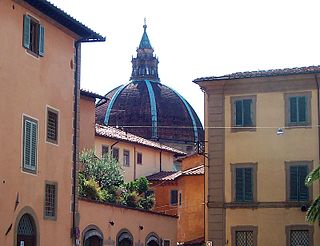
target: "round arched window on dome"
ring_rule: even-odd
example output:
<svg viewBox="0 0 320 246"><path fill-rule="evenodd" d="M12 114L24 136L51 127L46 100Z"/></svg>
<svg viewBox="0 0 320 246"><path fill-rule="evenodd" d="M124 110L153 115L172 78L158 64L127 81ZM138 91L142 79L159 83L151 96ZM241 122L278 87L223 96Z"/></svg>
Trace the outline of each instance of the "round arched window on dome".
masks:
<svg viewBox="0 0 320 246"><path fill-rule="evenodd" d="M36 246L36 229L34 220L32 216L28 214L24 214L21 218L18 225L17 236L17 245L32 246Z"/></svg>
<svg viewBox="0 0 320 246"><path fill-rule="evenodd" d="M130 232L126 230L121 231L117 237L117 246L133 246L133 238Z"/></svg>

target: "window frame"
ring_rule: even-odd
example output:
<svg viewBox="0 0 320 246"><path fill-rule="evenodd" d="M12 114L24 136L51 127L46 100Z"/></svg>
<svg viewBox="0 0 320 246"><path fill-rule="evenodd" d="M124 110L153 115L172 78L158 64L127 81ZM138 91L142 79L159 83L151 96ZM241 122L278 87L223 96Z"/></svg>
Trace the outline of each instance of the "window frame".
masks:
<svg viewBox="0 0 320 246"><path fill-rule="evenodd" d="M290 128L291 127L310 127L311 125L311 102L312 92L310 91L302 91L304 92L286 93L284 94L285 108L285 126ZM304 122L290 122L290 98L295 97L302 97L302 96L306 97L306 121Z"/></svg>
<svg viewBox="0 0 320 246"><path fill-rule="evenodd" d="M138 165L142 165L143 159L142 153L141 152L137 152L137 163ZM141 160L139 163L139 156L141 156Z"/></svg>
<svg viewBox="0 0 320 246"><path fill-rule="evenodd" d="M169 198L170 206L173 207L177 207L179 202L179 193L178 189L171 189L169 194ZM173 198L172 193L175 192L176 192L176 203L173 203L172 200L172 196Z"/></svg>
<svg viewBox="0 0 320 246"><path fill-rule="evenodd" d="M57 212L58 194L58 184L57 182L49 181L45 181L44 199L44 203L43 212L44 219L51 220L57 220ZM54 216L51 216L47 215L46 211L47 193L47 186L50 185L51 185L55 187L54 196L55 196L54 203Z"/></svg>
<svg viewBox="0 0 320 246"><path fill-rule="evenodd" d="M231 229L231 245L237 245L236 238L236 233L239 232L243 232L252 231L253 233L253 246L257 246L258 244L257 238L258 232L258 228L257 226L249 225L245 225L243 226L232 226Z"/></svg>
<svg viewBox="0 0 320 246"><path fill-rule="evenodd" d="M252 204L257 202L257 175L258 163L248 162L250 163L232 163L230 164L231 168L231 186L232 202L235 203L248 204ZM237 201L236 198L236 169L239 168L251 168L252 170L252 201Z"/></svg>
<svg viewBox="0 0 320 246"><path fill-rule="evenodd" d="M256 106L257 96L255 95L248 95L246 96L234 96L230 97L231 109L231 130L232 132L247 131L256 131ZM235 102L238 101L249 100L247 99L251 99L252 100L251 111L251 116L252 124L249 126L242 126L236 125L236 113Z"/></svg>
<svg viewBox="0 0 320 246"><path fill-rule="evenodd" d="M36 174L38 169L38 155L39 135L39 123L38 119L32 117L25 114L23 114L22 117L22 135L21 133L22 139L22 163L22 171L27 173ZM35 158L35 167L30 169L31 165L26 165L25 160L25 137L26 139L25 130L25 124L27 120L33 124L36 124L36 138L35 143L36 141Z"/></svg>
<svg viewBox="0 0 320 246"><path fill-rule="evenodd" d="M291 231L295 230L300 231L305 230L309 232L309 246L313 246L314 245L313 236L314 232L314 228L313 225L303 225L299 224L297 225L288 225L285 227L286 239L286 246L290 246L291 244L290 239L291 239L290 235Z"/></svg>
<svg viewBox="0 0 320 246"><path fill-rule="evenodd" d="M109 154L109 146L107 145L102 144L101 147L101 156L102 158L105 154ZM104 149L107 149L107 152L104 151Z"/></svg>
<svg viewBox="0 0 320 246"><path fill-rule="evenodd" d="M310 173L313 169L313 161L307 160L303 160L305 161L285 161L285 176L286 188L286 200L287 202L291 202L306 203L313 200L313 189L312 185L308 187L308 200L299 200L299 198L296 200L294 200L290 199L290 185L291 181L290 176L290 167L295 166L307 166L308 168L307 174L308 173Z"/></svg>
<svg viewBox="0 0 320 246"><path fill-rule="evenodd" d="M120 157L119 153L119 151L120 153L119 148L113 147L111 150L112 158L116 159L117 161L118 163L119 161L119 155ZM114 150L116 150L117 154L117 156L114 155Z"/></svg>
<svg viewBox="0 0 320 246"><path fill-rule="evenodd" d="M45 29L38 19L29 14L24 14L23 17L23 26L22 31L23 29L22 38L22 45L26 50L28 53L38 58L39 56L42 57L44 56L44 49L45 33ZM36 30L35 32L31 31L32 27L37 29ZM32 47L31 44L35 44Z"/></svg>
<svg viewBox="0 0 320 246"><path fill-rule="evenodd" d="M59 141L60 133L59 135L60 123L60 117L59 110L50 106L47 106L46 109L46 133L45 137L46 139L46 143L55 144L53 145L58 145ZM49 112L53 113L55 114L57 118L56 127L56 140L48 138L48 123Z"/></svg>
<svg viewBox="0 0 320 246"><path fill-rule="evenodd" d="M123 152L123 166L126 167L130 167L130 150L126 149L124 149Z"/></svg>

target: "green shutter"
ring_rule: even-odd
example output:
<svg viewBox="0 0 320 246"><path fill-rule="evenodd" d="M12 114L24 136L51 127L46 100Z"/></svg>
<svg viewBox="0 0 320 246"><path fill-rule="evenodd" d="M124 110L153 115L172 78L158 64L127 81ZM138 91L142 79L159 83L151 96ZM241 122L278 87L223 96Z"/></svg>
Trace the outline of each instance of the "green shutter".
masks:
<svg viewBox="0 0 320 246"><path fill-rule="evenodd" d="M300 96L302 97L298 97L298 113L299 117L298 118L299 122L306 122L306 97L304 96Z"/></svg>
<svg viewBox="0 0 320 246"><path fill-rule="evenodd" d="M299 166L298 169L298 174L299 188L298 186L299 195L298 200L301 201L307 201L309 198L309 191L307 186L305 186L305 179L308 174L308 167L306 166Z"/></svg>
<svg viewBox="0 0 320 246"><path fill-rule="evenodd" d="M290 192L289 199L293 201L299 200L298 199L298 182L299 184L298 177L298 167L296 166L291 166L290 169Z"/></svg>
<svg viewBox="0 0 320 246"><path fill-rule="evenodd" d="M29 16L25 15L24 14L23 30L23 46L28 49L30 49L30 22L31 18Z"/></svg>
<svg viewBox="0 0 320 246"><path fill-rule="evenodd" d="M36 170L37 160L37 123L26 119L24 120L24 124L23 151L23 167L26 169L32 170Z"/></svg>
<svg viewBox="0 0 320 246"><path fill-rule="evenodd" d="M45 31L44 26L40 25L39 26L39 54L40 56L44 56L44 41Z"/></svg>
<svg viewBox="0 0 320 246"><path fill-rule="evenodd" d="M244 185L243 172L243 168L236 168L235 171L235 200L238 201L244 201Z"/></svg>
<svg viewBox="0 0 320 246"><path fill-rule="evenodd" d="M298 108L297 101L297 97L291 97L289 98L290 110L290 122L293 123L297 123L298 121L298 111L297 106Z"/></svg>
<svg viewBox="0 0 320 246"><path fill-rule="evenodd" d="M247 201L253 201L253 181L252 172L252 168L244 168L244 178L245 182L244 187L244 200Z"/></svg>
<svg viewBox="0 0 320 246"><path fill-rule="evenodd" d="M251 114L252 110L251 111L252 103L252 99L247 99L243 100L243 126L252 126L252 112Z"/></svg>
<svg viewBox="0 0 320 246"><path fill-rule="evenodd" d="M238 126L242 126L243 124L243 109L242 100L237 100L239 101L235 101L235 125Z"/></svg>

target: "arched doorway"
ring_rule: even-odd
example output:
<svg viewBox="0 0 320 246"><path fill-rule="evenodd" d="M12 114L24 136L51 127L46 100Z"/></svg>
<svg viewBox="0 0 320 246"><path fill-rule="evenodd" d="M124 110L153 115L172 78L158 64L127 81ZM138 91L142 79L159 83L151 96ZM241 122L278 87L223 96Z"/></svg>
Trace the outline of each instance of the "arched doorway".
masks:
<svg viewBox="0 0 320 246"><path fill-rule="evenodd" d="M36 242L37 234L35 224L33 217L29 214L24 214L21 218L18 225L17 232L17 246L22 246L20 245L29 246L36 246Z"/></svg>
<svg viewBox="0 0 320 246"><path fill-rule="evenodd" d="M102 233L95 229L88 229L84 235L84 241L83 245L86 246L103 246L103 237Z"/></svg>
<svg viewBox="0 0 320 246"><path fill-rule="evenodd" d="M146 246L158 246L160 245L160 241L158 235L154 233L149 233L151 234L147 235L146 240Z"/></svg>
<svg viewBox="0 0 320 246"><path fill-rule="evenodd" d="M133 246L133 237L131 233L129 231L125 230L121 230L118 235L117 238L117 246Z"/></svg>

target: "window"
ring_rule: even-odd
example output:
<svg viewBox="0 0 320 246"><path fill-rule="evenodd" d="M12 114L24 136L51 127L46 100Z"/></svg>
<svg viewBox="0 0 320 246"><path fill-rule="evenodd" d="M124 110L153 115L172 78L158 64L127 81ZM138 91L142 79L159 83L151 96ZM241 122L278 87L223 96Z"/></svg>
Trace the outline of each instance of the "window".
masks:
<svg viewBox="0 0 320 246"><path fill-rule="evenodd" d="M286 232L287 246L312 246L313 244L313 226L309 225L289 225L291 226L286 226Z"/></svg>
<svg viewBox="0 0 320 246"><path fill-rule="evenodd" d="M294 162L286 162L286 168L287 186L287 200L290 201L309 201L311 197L312 192L310 187L305 186L305 179L308 174L312 169L312 162L310 161L298 161Z"/></svg>
<svg viewBox="0 0 320 246"><path fill-rule="evenodd" d="M286 122L286 126L306 126L310 125L311 121L311 116L310 118L311 112L311 92L302 92L300 93L295 93L285 94L285 108L286 116L285 114Z"/></svg>
<svg viewBox="0 0 320 246"><path fill-rule="evenodd" d="M164 239L163 242L163 246L170 246L170 240Z"/></svg>
<svg viewBox="0 0 320 246"><path fill-rule="evenodd" d="M130 152L128 150L124 150L123 153L123 166L128 166L126 167L130 166Z"/></svg>
<svg viewBox="0 0 320 246"><path fill-rule="evenodd" d="M44 217L47 219L56 219L56 215L57 195L57 183L51 182L46 182L45 187L45 198L44 213Z"/></svg>
<svg viewBox="0 0 320 246"><path fill-rule="evenodd" d="M104 156L109 153L109 147L106 145L102 145L102 156Z"/></svg>
<svg viewBox="0 0 320 246"><path fill-rule="evenodd" d="M234 226L236 227L231 227L232 239L232 245L241 246L256 246L257 244L257 227L253 226Z"/></svg>
<svg viewBox="0 0 320 246"><path fill-rule="evenodd" d="M179 206L182 206L182 192L180 190L179 195Z"/></svg>
<svg viewBox="0 0 320 246"><path fill-rule="evenodd" d="M231 98L232 110L232 126L234 131L241 130L245 130L247 129L252 130L252 127L255 127L255 118L256 100L256 96L247 96L245 97L233 97Z"/></svg>
<svg viewBox="0 0 320 246"><path fill-rule="evenodd" d="M112 148L112 157L118 161L119 161L119 149L117 148Z"/></svg>
<svg viewBox="0 0 320 246"><path fill-rule="evenodd" d="M232 191L233 201L236 202L256 202L256 183L257 164L255 163L246 163L242 164L232 164L231 170L232 172L232 183L233 181L232 187Z"/></svg>
<svg viewBox="0 0 320 246"><path fill-rule="evenodd" d="M33 54L41 56L45 55L44 54L44 26L40 25L38 21L32 17L28 15L24 15L23 30L23 46L29 51Z"/></svg>
<svg viewBox="0 0 320 246"><path fill-rule="evenodd" d="M178 190L171 190L170 193L170 205L173 206L177 206L178 202Z"/></svg>
<svg viewBox="0 0 320 246"><path fill-rule="evenodd" d="M36 173L37 165L37 152L38 130L38 122L35 120L26 116L23 116L23 165L23 170L29 172Z"/></svg>
<svg viewBox="0 0 320 246"><path fill-rule="evenodd" d="M58 142L58 113L56 110L49 108L47 108L47 136L46 140L49 142L57 144Z"/></svg>
<svg viewBox="0 0 320 246"><path fill-rule="evenodd" d="M137 153L137 164L143 165L142 164L142 153Z"/></svg>

